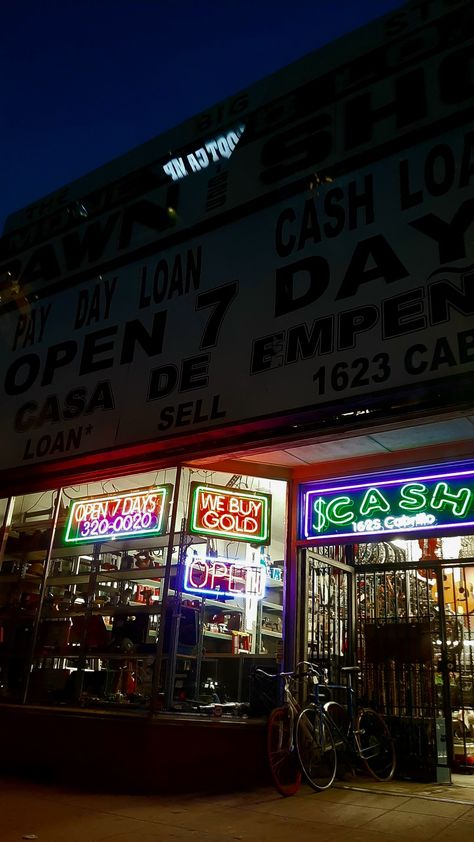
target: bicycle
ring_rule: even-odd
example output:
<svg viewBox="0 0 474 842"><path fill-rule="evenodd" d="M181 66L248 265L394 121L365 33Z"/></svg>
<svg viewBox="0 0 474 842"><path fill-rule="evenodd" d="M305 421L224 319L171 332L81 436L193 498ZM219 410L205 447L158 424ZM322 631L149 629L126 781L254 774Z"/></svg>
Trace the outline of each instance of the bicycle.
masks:
<svg viewBox="0 0 474 842"><path fill-rule="evenodd" d="M318 715L312 717L311 722L308 705L302 710L295 696L294 687L299 680L317 677L317 669L309 662L300 662L295 671L270 674L258 668L254 671L268 679L283 681L283 704L272 710L269 716L267 730L267 753L272 780L277 791L284 796L294 795L300 787L303 775L315 789L322 790L332 785L336 774L337 758L335 742L324 710L318 708Z"/></svg>
<svg viewBox="0 0 474 842"><path fill-rule="evenodd" d="M357 766L360 762L365 771L378 781L390 781L394 775L396 764L396 757L393 739L383 718L371 708L357 705L355 699L355 693L352 683L352 675L361 671L358 666L341 667L341 672L347 676L347 683L343 685L328 684L325 679L321 682L321 673L315 670L315 680L314 701L305 707L299 714L297 725L297 737L299 728L307 734L313 728L318 739L317 724L324 716L330 728L335 745L339 765L344 757L350 758L352 765ZM327 694L335 690L343 690L346 695L345 707L333 699L326 700ZM320 787L317 781L306 774L306 780L317 790L327 787Z"/></svg>

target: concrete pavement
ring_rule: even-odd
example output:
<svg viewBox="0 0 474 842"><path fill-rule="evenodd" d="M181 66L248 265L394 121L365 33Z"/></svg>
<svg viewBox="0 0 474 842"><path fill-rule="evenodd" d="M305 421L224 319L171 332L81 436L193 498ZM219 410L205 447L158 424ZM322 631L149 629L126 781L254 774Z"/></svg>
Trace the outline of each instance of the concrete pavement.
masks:
<svg viewBox="0 0 474 842"><path fill-rule="evenodd" d="M23 839L37 839L41 842L191 842L232 842L237 839L246 842L313 842L317 840L357 842L409 842L419 840L438 840L444 842L472 842L474 835L474 777L456 777L454 785L418 784L395 781L390 784L377 784L362 778L340 783L326 792L316 793L304 786L295 797L284 799L270 788L224 794L158 796L89 792L63 787L2 776L0 780L0 842L16 842Z"/></svg>

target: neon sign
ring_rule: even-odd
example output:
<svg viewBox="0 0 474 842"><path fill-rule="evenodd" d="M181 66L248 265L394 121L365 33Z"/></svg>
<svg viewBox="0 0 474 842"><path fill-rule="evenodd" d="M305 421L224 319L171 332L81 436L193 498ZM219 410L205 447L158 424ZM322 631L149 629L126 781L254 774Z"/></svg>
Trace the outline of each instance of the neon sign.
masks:
<svg viewBox="0 0 474 842"><path fill-rule="evenodd" d="M70 509L64 540L68 543L92 542L112 540L118 538L146 536L162 534L166 530L168 506L172 491L172 486L168 484L159 487L74 501Z"/></svg>
<svg viewBox="0 0 474 842"><path fill-rule="evenodd" d="M245 129L245 125L241 125L236 128L222 135L208 141L201 147L181 157L177 157L172 159L163 165L164 172L171 177L173 181L181 180L192 172L198 172L208 167L211 163L230 158L242 135Z"/></svg>
<svg viewBox="0 0 474 842"><path fill-rule="evenodd" d="M321 485L302 488L300 500L300 539L321 538L326 540L344 538L358 539L368 535L402 534L474 527L474 470L457 470L453 469L434 473L421 472L409 476L387 478L387 474L360 482L343 482L328 486Z"/></svg>
<svg viewBox="0 0 474 842"><path fill-rule="evenodd" d="M234 490L224 487L192 483L189 504L189 520L188 529L192 533L257 543L261 545L270 543L271 495L259 492L249 492L241 490Z"/></svg>
<svg viewBox="0 0 474 842"><path fill-rule="evenodd" d="M248 598L253 597L259 599L264 597L266 569L264 564L249 564L244 562L216 557L210 557L203 558L193 555L185 561L184 591L210 597L225 596Z"/></svg>

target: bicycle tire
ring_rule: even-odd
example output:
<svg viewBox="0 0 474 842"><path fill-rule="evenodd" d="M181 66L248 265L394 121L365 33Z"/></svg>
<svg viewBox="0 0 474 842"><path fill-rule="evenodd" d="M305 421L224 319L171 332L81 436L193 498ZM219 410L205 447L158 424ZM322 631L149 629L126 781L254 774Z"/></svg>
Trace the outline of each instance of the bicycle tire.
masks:
<svg viewBox="0 0 474 842"><path fill-rule="evenodd" d="M337 765L337 754L334 739L328 719L323 711L315 705L310 705L302 710L298 718L296 728L296 744L298 757L304 777L313 789L320 791L328 789L333 783L336 775Z"/></svg>
<svg viewBox="0 0 474 842"><path fill-rule="evenodd" d="M337 758L337 766L336 777L343 780L355 773L355 754L352 747L351 724L347 708L333 700L324 704L324 709L328 717L335 743Z"/></svg>
<svg viewBox="0 0 474 842"><path fill-rule="evenodd" d="M359 748L359 756L366 771L378 781L390 781L394 775L396 764L396 757L393 739L383 718L376 712L369 708L362 708L357 711L356 724L356 737Z"/></svg>
<svg viewBox="0 0 474 842"><path fill-rule="evenodd" d="M270 714L267 729L267 753L271 776L274 786L281 795L286 796L294 795L300 789L302 776L295 747L291 745L291 730L293 726L293 722L287 707L280 707L273 710Z"/></svg>

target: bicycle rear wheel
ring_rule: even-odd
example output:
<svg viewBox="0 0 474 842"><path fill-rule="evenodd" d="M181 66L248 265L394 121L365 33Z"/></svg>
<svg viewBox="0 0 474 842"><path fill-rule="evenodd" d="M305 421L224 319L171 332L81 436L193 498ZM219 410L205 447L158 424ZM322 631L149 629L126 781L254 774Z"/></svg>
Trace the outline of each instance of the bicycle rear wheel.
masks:
<svg viewBox="0 0 474 842"><path fill-rule="evenodd" d="M387 781L392 778L395 770L396 762L394 743L386 724L380 715L371 709L363 708L358 711L356 722L356 737L360 752L359 756L366 770L376 779L380 781Z"/></svg>
<svg viewBox="0 0 474 842"><path fill-rule="evenodd" d="M296 743L298 756L303 774L310 785L316 790L321 791L330 787L335 779L337 764L337 758L334 740L327 717L321 709L313 705L304 709L298 717L296 729Z"/></svg>
<svg viewBox="0 0 474 842"><path fill-rule="evenodd" d="M273 710L269 716L267 732L267 754L273 783L278 792L284 796L291 796L297 792L301 784L301 772L299 768L297 753L295 747L292 743L292 734L293 720L287 707L281 707Z"/></svg>

